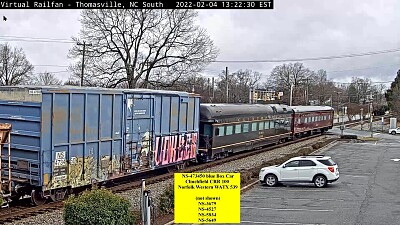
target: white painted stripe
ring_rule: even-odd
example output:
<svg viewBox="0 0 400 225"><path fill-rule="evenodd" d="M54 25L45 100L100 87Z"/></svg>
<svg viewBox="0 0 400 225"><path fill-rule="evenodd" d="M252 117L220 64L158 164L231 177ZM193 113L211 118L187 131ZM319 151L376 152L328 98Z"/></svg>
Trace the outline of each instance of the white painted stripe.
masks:
<svg viewBox="0 0 400 225"><path fill-rule="evenodd" d="M269 199L286 200L298 200L305 201L309 200L316 201L349 201L346 199L319 199L301 198L293 198L269 197L264 197L250 196L246 196L241 199L241 200L252 199Z"/></svg>
<svg viewBox="0 0 400 225"><path fill-rule="evenodd" d="M281 192L283 190L286 192L313 192L317 193L324 192L332 192L333 190L320 190L312 189L306 190L296 189L299 187L292 187L294 188L287 187L286 189L277 189L273 190L269 188L261 189L263 190L267 190L265 189L271 190L271 192L267 192L270 194L272 193L272 191L276 191ZM252 193L257 194L266 194L263 192L257 192L253 191ZM347 191L341 190L334 190L335 193L336 192L345 192ZM291 189L293 190L288 190ZM305 187L307 187L306 185Z"/></svg>
<svg viewBox="0 0 400 225"><path fill-rule="evenodd" d="M241 223L245 223L258 224L264 224L281 225L325 225L327 224L323 224L307 223L308 224L301 223L297 223L281 222L272 222L256 221L241 221Z"/></svg>
<svg viewBox="0 0 400 225"><path fill-rule="evenodd" d="M346 174L342 174L339 176L343 176L357 178L369 178L369 176L365 175L352 175Z"/></svg>
<svg viewBox="0 0 400 225"><path fill-rule="evenodd" d="M302 211L319 212L332 212L335 210L314 209L292 209L276 208L270 208L258 207L242 206L241 209L255 209L266 210L283 211Z"/></svg>

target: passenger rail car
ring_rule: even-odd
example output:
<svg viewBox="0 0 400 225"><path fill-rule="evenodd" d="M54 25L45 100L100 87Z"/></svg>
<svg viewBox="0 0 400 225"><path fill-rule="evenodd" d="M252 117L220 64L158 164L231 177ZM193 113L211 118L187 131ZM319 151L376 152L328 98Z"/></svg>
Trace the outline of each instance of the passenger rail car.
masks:
<svg viewBox="0 0 400 225"><path fill-rule="evenodd" d="M309 135L314 132L324 132L333 127L334 111L332 107L326 106L292 106L293 112L293 117L292 125L293 123L292 132L295 137L300 137L305 135Z"/></svg>
<svg viewBox="0 0 400 225"><path fill-rule="evenodd" d="M198 157L200 161L212 160L227 156L231 153L235 153L249 150L288 139L291 135L292 109L285 105L270 105L248 104L201 104L200 109L200 139Z"/></svg>
<svg viewBox="0 0 400 225"><path fill-rule="evenodd" d="M8 165L8 158L3 156L2 171L3 183L12 185L3 185L2 195L15 199L27 194L32 196L32 201L36 204L41 204L46 197L56 201L63 199L66 193L75 188L104 182L142 172L180 164L189 161L196 161L198 142L200 97L183 92L146 90L134 89L133 90L71 87L0 87L0 123L12 124L11 139L11 165ZM9 178L8 166L12 167L10 181L4 179ZM3 146L3 153L7 151L7 146Z"/></svg>

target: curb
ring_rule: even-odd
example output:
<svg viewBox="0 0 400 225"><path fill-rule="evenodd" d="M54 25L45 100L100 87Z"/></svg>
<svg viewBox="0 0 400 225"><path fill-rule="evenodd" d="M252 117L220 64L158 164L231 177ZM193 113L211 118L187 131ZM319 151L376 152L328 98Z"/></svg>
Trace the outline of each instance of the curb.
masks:
<svg viewBox="0 0 400 225"><path fill-rule="evenodd" d="M317 153L324 152L331 148L340 142L337 140L335 140L333 141L327 145L322 147L323 148L317 149L317 150L313 152L313 154Z"/></svg>

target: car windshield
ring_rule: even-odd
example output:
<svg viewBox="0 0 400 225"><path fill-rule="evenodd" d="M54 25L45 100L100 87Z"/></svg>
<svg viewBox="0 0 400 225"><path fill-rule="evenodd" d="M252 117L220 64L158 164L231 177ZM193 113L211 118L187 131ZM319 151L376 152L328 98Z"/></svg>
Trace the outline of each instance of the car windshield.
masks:
<svg viewBox="0 0 400 225"><path fill-rule="evenodd" d="M331 159L327 159L325 160L318 160L319 162L327 166L332 166L337 164Z"/></svg>

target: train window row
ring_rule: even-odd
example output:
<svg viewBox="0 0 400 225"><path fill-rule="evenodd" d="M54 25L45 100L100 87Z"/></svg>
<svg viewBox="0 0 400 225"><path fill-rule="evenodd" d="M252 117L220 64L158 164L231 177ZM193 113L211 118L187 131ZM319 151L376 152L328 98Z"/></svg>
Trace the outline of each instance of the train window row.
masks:
<svg viewBox="0 0 400 225"><path fill-rule="evenodd" d="M315 116L303 117L303 119L299 118L298 119L297 123L301 123L303 120L303 123L306 123L315 122L329 120L331 119L331 115L325 115L323 116Z"/></svg>
<svg viewBox="0 0 400 225"><path fill-rule="evenodd" d="M243 124L228 125L218 126L216 129L215 135L218 136L225 136L235 134L246 133L252 131L262 130L273 129L275 128L275 121L261 121L261 122L241 123Z"/></svg>

